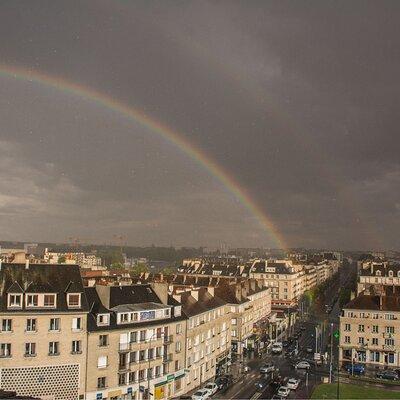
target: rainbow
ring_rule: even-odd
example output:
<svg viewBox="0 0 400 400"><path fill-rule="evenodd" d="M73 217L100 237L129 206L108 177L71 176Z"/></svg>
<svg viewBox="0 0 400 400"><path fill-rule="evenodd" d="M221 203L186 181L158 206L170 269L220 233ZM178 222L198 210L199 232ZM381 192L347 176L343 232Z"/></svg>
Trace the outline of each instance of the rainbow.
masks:
<svg viewBox="0 0 400 400"><path fill-rule="evenodd" d="M47 86L94 102L101 106L113 111L140 124L163 137L166 141L172 144L205 169L214 177L223 184L226 189L236 197L241 204L248 209L250 213L254 216L271 239L275 241L277 246L283 249L287 248L283 239L274 224L243 186L242 186L219 165L202 151L200 148L194 146L185 136L143 113L142 111L121 102L108 95L88 87L67 80L63 78L15 66L5 65L0 65L0 76L10 77L16 79L32 82Z"/></svg>

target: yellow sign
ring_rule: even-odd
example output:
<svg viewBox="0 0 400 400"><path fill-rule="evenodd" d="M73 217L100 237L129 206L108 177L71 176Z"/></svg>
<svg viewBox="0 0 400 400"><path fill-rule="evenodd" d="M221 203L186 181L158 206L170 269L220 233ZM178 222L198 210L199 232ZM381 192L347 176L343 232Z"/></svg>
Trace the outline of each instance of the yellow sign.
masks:
<svg viewBox="0 0 400 400"><path fill-rule="evenodd" d="M165 385L163 385L155 388L154 394L155 396L155 400L159 400L164 398L165 396Z"/></svg>

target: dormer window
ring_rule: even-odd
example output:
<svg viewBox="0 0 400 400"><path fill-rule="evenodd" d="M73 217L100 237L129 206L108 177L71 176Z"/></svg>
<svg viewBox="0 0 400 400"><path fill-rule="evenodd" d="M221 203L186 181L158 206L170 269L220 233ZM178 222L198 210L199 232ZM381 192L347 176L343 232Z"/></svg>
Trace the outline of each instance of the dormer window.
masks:
<svg viewBox="0 0 400 400"><path fill-rule="evenodd" d="M79 293L69 293L67 296L68 309L69 308L80 308L81 304L81 294Z"/></svg>
<svg viewBox="0 0 400 400"><path fill-rule="evenodd" d="M397 273L397 277L400 277L400 269Z"/></svg>
<svg viewBox="0 0 400 400"><path fill-rule="evenodd" d="M38 295L36 294L28 294L26 297L26 306L29 307L38 307Z"/></svg>
<svg viewBox="0 0 400 400"><path fill-rule="evenodd" d="M393 271L391 270L390 269L388 273L389 277L393 277Z"/></svg>
<svg viewBox="0 0 400 400"><path fill-rule="evenodd" d="M181 306L175 306L174 309L174 313L175 317L181 316Z"/></svg>
<svg viewBox="0 0 400 400"><path fill-rule="evenodd" d="M381 271L379 270L376 271L376 276L381 276Z"/></svg>
<svg viewBox="0 0 400 400"><path fill-rule="evenodd" d="M20 294L9 294L8 297L8 307L19 308L23 307L22 306L22 295Z"/></svg>
<svg viewBox="0 0 400 400"><path fill-rule="evenodd" d="M46 307L55 307L56 305L56 298L55 294L45 294L44 297L43 302L43 306Z"/></svg>
<svg viewBox="0 0 400 400"><path fill-rule="evenodd" d="M97 325L109 325L109 314L98 314L97 317Z"/></svg>

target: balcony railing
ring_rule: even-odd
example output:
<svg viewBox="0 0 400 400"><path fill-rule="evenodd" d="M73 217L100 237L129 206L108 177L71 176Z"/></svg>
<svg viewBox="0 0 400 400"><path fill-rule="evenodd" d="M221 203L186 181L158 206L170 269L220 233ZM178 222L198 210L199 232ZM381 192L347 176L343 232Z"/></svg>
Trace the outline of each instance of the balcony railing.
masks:
<svg viewBox="0 0 400 400"><path fill-rule="evenodd" d="M164 344L169 344L173 342L173 336L171 335L167 335L165 336L164 337Z"/></svg>

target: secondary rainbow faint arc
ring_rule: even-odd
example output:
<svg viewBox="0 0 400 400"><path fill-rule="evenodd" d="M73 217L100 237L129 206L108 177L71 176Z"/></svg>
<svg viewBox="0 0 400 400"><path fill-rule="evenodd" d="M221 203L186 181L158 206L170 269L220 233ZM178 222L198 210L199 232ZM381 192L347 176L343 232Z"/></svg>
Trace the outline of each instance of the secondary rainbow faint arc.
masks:
<svg viewBox="0 0 400 400"><path fill-rule="evenodd" d="M285 242L273 223L261 208L243 187L219 165L202 151L187 140L183 134L181 134L147 115L141 111L119 101L108 95L88 87L67 80L67 79L15 66L4 65L0 65L0 75L11 77L17 79L29 81L45 85L84 98L91 100L111 110L131 119L161 136L166 140L174 145L204 168L227 188L257 219L260 224L282 249L287 249Z"/></svg>

